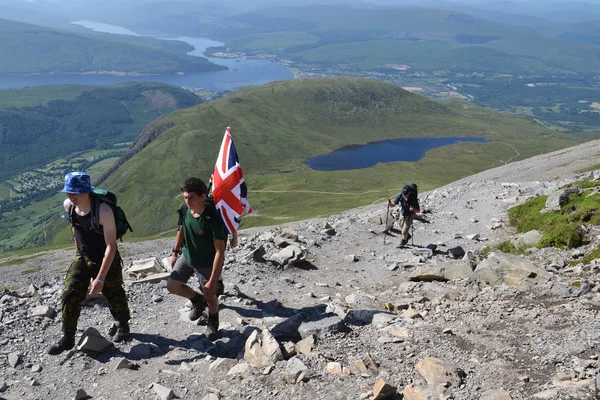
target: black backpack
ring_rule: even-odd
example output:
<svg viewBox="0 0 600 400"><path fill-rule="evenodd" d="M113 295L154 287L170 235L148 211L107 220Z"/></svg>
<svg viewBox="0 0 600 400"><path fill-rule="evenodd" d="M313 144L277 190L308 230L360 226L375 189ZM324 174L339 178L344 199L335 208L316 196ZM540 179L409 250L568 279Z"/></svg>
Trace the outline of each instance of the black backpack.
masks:
<svg viewBox="0 0 600 400"><path fill-rule="evenodd" d="M418 195L418 189L417 185L413 183L408 183L410 184L407 184L403 187L402 192L405 196L406 195L410 194L414 196L413 197Z"/></svg>
<svg viewBox="0 0 600 400"><path fill-rule="evenodd" d="M128 221L123 209L117 205L117 198L115 194L107 190L98 188L94 188L92 192L90 193L92 202L91 215L91 228L100 234L102 232L102 228L99 222L99 208L101 203L106 203L112 209L115 218L116 232L117 239L122 241L122 237L129 231L133 232L132 228ZM74 211L74 207L72 203L69 210L69 220L73 225L73 220L72 216Z"/></svg>

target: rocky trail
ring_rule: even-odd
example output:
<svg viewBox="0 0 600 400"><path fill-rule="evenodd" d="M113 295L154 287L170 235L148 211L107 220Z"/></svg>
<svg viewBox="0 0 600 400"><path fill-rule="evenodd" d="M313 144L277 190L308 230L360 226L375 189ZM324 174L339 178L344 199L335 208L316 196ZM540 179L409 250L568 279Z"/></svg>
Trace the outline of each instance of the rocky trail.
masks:
<svg viewBox="0 0 600 400"><path fill-rule="evenodd" d="M204 336L205 326L189 321L186 300L167 293L164 277L167 273L161 262L173 246L173 238L142 242L124 242L120 247L125 263L126 291L130 300L132 340L114 344L103 339L113 322L103 297L88 298L79 321L81 350L54 356L46 355L46 348L60 337L60 302L62 280L74 252L70 250L50 251L16 259L0 259L0 332L0 398L9 399L370 399L477 399L488 400L527 399L593 399L599 353L600 260L585 264L579 260L600 245L600 227L586 226L590 243L575 249L531 248L522 257L494 251L484 256L482 249L509 239L533 246L535 234L517 234L507 221L507 209L537 195L554 193L561 185L586 177L600 178L600 170L576 172L597 164L598 141L489 170L419 196L428 223L416 222L410 246L396 249L401 237L396 230L384 236L385 204L372 205L328 218L242 231L239 246L227 252L225 276L226 293L221 297L220 338L213 343Z"/></svg>

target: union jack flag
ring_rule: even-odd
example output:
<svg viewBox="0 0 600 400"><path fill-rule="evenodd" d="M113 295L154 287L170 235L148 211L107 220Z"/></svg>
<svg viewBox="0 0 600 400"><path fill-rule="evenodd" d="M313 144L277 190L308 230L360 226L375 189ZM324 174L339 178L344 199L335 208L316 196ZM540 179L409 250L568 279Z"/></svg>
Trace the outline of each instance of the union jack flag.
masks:
<svg viewBox="0 0 600 400"><path fill-rule="evenodd" d="M253 212L247 200L247 188L234 144L231 135L231 128L227 126L221 146L217 161L211 178L212 186L212 192L216 208L220 211L223 220L228 230L231 234L235 233L240 224L240 218L244 211L248 213Z"/></svg>

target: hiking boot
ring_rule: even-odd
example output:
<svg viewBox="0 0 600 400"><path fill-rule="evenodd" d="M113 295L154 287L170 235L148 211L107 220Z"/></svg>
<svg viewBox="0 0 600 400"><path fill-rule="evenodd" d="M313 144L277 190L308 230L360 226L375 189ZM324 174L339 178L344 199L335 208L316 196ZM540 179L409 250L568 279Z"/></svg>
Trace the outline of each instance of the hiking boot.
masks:
<svg viewBox="0 0 600 400"><path fill-rule="evenodd" d="M119 342L126 341L130 336L130 328L128 322L120 322L122 323L118 323L118 326L116 330L113 338L113 342Z"/></svg>
<svg viewBox="0 0 600 400"><path fill-rule="evenodd" d="M200 294L196 294L195 298L191 300L192 302L192 309L189 315L189 317L191 321L195 321L199 319L207 305L205 298L201 295Z"/></svg>
<svg viewBox="0 0 600 400"><path fill-rule="evenodd" d="M55 344L50 347L47 352L50 355L58 355L65 351L70 350L74 347L75 343L75 334L70 334L65 333L61 339Z"/></svg>
<svg viewBox="0 0 600 400"><path fill-rule="evenodd" d="M218 313L214 315L210 314L209 313L207 324L206 335L209 340L213 341L217 339L218 339L219 322L219 318Z"/></svg>
<svg viewBox="0 0 600 400"><path fill-rule="evenodd" d="M408 241L409 240L406 240L402 239L399 245L395 247L400 248L404 248L406 245Z"/></svg>
<svg viewBox="0 0 600 400"><path fill-rule="evenodd" d="M222 280L218 280L216 286L216 295L219 296L224 294L224 290L225 290L224 284Z"/></svg>

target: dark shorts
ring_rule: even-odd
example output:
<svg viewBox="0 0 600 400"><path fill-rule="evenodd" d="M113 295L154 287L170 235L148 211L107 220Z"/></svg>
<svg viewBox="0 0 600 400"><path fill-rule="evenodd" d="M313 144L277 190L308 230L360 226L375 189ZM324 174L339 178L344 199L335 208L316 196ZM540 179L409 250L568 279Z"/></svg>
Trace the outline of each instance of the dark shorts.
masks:
<svg viewBox="0 0 600 400"><path fill-rule="evenodd" d="M169 277L170 280L179 281L185 283L195 274L199 281L202 286L210 279L212 272L212 268L197 268L190 264L184 256L180 255L177 260L173 268Z"/></svg>

